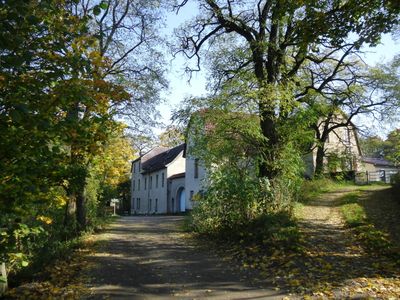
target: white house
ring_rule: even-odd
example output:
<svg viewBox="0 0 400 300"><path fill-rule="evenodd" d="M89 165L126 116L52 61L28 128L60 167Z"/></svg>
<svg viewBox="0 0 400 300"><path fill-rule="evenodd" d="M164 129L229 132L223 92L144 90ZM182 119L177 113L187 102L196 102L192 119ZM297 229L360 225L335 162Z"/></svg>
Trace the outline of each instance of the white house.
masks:
<svg viewBox="0 0 400 300"><path fill-rule="evenodd" d="M192 131L189 122L186 143L170 149L162 147L156 147L144 155L132 162L132 174L131 183L132 189L131 212L135 214L159 214L183 212L193 208L193 197L206 190L204 185L207 175L207 171L202 162L197 158L193 150L194 144L192 135L203 134L212 128L212 124L205 123L200 125L200 132ZM365 165L361 164L361 154L355 126L351 124L347 127L339 127L331 131L325 144L325 150L324 165L328 165L330 172L352 171L356 172L365 171ZM314 172L316 163L316 149L304 158L308 174L310 178ZM199 114L201 120L204 116ZM334 158L340 160L335 162Z"/></svg>
<svg viewBox="0 0 400 300"><path fill-rule="evenodd" d="M187 209L193 209L193 196L204 191L203 183L206 176L206 170L201 161L192 154L190 150L191 145L190 141L188 141L184 154L186 160L185 175L185 186L187 195L186 196L186 205Z"/></svg>
<svg viewBox="0 0 400 300"><path fill-rule="evenodd" d="M185 174L185 161L183 154L185 147L185 143L171 149L163 147L156 147L132 162L131 173L131 213L136 214L161 214L185 211L186 207L185 202L185 184L184 180Z"/></svg>

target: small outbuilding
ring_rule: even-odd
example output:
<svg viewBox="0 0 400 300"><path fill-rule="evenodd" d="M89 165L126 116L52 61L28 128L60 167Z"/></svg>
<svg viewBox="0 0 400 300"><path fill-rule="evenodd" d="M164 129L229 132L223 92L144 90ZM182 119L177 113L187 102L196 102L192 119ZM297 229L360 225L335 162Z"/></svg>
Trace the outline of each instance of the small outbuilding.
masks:
<svg viewBox="0 0 400 300"><path fill-rule="evenodd" d="M380 182L390 183L391 176L399 172L400 170L395 164L385 159L381 158L362 157L361 162L362 160L362 165L365 172L366 182L375 182L382 181ZM363 175L359 173L358 175Z"/></svg>

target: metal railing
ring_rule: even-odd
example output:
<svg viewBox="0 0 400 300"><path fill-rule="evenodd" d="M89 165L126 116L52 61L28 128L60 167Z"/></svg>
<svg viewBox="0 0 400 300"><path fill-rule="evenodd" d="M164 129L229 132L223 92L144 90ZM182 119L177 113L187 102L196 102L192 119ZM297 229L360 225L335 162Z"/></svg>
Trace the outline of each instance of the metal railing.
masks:
<svg viewBox="0 0 400 300"><path fill-rule="evenodd" d="M373 171L359 172L355 174L355 180L356 184L368 184L372 182L377 182L390 183L391 181L391 177L396 174L397 174L397 171L393 171L382 170L378 171Z"/></svg>

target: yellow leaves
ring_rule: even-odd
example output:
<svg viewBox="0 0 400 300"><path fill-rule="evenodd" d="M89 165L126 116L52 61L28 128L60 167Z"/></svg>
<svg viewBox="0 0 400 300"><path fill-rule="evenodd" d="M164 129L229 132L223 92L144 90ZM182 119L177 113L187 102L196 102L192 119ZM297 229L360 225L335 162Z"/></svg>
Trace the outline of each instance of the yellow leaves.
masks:
<svg viewBox="0 0 400 300"><path fill-rule="evenodd" d="M299 280L295 279L291 280L290 279L289 283L291 286L296 287L301 285L301 282Z"/></svg>
<svg viewBox="0 0 400 300"><path fill-rule="evenodd" d="M65 195L56 195L55 198L55 204L58 206L63 206L67 203L68 199Z"/></svg>
<svg viewBox="0 0 400 300"><path fill-rule="evenodd" d="M49 217L48 217L41 215L36 218L37 220L42 222L48 225L51 224L52 224L53 220Z"/></svg>

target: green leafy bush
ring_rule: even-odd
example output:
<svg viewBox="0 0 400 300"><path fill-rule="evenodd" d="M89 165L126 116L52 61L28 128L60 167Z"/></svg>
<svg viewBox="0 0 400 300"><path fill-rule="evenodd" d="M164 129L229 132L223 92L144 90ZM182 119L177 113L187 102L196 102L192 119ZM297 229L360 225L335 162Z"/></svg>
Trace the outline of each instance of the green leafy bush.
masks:
<svg viewBox="0 0 400 300"><path fill-rule="evenodd" d="M212 172L208 178L207 191L197 202L192 213L193 229L200 233L214 233L234 230L238 227L263 214L266 206L266 202L271 201L272 197L271 187L269 181L256 178L249 175L247 170L222 167L220 167Z"/></svg>
<svg viewBox="0 0 400 300"><path fill-rule="evenodd" d="M0 262L5 262L8 268L12 273L24 267L28 266L37 248L37 243L41 244L40 242L46 235L43 227L39 226L32 226L9 219L9 222L3 224L3 226L0 230Z"/></svg>

